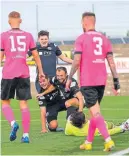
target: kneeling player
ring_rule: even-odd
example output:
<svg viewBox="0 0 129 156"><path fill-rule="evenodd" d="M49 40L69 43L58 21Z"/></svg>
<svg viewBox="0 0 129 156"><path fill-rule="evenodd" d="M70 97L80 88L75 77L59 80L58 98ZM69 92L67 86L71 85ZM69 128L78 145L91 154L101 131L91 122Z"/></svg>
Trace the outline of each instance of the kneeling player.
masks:
<svg viewBox="0 0 129 156"><path fill-rule="evenodd" d="M81 92L76 88L76 94L72 89L73 93L71 95L71 99L67 98L66 100L65 96L61 94L59 89L55 87L53 91L49 91L51 90L49 89L51 85L48 77L46 75L45 78L40 84L42 88L42 89L41 93L37 95L39 102L41 113L42 131L40 131L44 133L47 132L46 125L46 118L47 116L48 129L51 131L59 131L62 129L57 129L58 125L57 119L58 113L59 112L67 109L67 117L77 110L78 107L78 111L82 111L83 107L83 100Z"/></svg>
<svg viewBox="0 0 129 156"><path fill-rule="evenodd" d="M87 136L88 134L88 130L90 122L91 121L87 120L84 114L85 113L80 112L76 112L74 113L70 116L69 117L67 121L65 129L65 133L66 135L81 136ZM105 121L106 125L107 128L110 135L118 134L119 133L123 133L125 131L129 130L129 119L121 125L120 126L116 126L111 122L109 122ZM97 128L94 135L96 136L100 136L101 135L98 130Z"/></svg>

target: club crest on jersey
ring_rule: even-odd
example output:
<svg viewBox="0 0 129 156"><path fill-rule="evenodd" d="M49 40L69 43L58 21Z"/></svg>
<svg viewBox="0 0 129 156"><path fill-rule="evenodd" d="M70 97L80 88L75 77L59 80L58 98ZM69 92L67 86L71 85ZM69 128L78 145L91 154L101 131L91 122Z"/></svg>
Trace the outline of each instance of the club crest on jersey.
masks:
<svg viewBox="0 0 129 156"><path fill-rule="evenodd" d="M52 48L50 47L46 48L49 50L52 50Z"/></svg>

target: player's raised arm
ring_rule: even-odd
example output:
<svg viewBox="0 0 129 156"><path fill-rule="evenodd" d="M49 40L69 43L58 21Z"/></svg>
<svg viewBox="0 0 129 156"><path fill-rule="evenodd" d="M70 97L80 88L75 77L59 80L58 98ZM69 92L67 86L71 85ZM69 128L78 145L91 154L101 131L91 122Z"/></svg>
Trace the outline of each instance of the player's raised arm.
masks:
<svg viewBox="0 0 129 156"><path fill-rule="evenodd" d="M120 85L118 76L115 63L113 56L112 48L111 47L111 42L110 44L109 40L107 40L108 44L107 45L108 53L107 51L107 55L106 59L107 57L107 61L109 65L113 78L114 88L117 92L116 93L117 95L120 91Z"/></svg>
<svg viewBox="0 0 129 156"><path fill-rule="evenodd" d="M63 54L59 55L61 56L58 56L61 60L65 62L70 63L72 64L73 62L73 60L67 57Z"/></svg>
<svg viewBox="0 0 129 156"><path fill-rule="evenodd" d="M55 90L55 87L51 84L48 88L41 93L36 96L38 97L43 96L49 93L50 93ZM42 86L41 85L41 87L42 87Z"/></svg>

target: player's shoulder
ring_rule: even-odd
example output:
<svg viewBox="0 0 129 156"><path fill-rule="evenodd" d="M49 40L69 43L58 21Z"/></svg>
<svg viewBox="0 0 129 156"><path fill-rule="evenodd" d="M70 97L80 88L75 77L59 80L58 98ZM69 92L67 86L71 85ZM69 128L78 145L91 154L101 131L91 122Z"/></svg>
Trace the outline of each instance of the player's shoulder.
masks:
<svg viewBox="0 0 129 156"><path fill-rule="evenodd" d="M0 36L4 37L5 36L7 35L9 31L5 31L1 33L0 32Z"/></svg>
<svg viewBox="0 0 129 156"><path fill-rule="evenodd" d="M25 34L30 37L32 37L32 34L31 33L27 31L21 30L23 34Z"/></svg>
<svg viewBox="0 0 129 156"><path fill-rule="evenodd" d="M49 42L48 45L49 46L53 48L59 47L53 42Z"/></svg>
<svg viewBox="0 0 129 156"><path fill-rule="evenodd" d="M55 76L51 78L50 81L50 82L55 83L57 80L56 76Z"/></svg>
<svg viewBox="0 0 129 156"><path fill-rule="evenodd" d="M78 41L82 41L84 38L85 34L83 33L77 37L75 42Z"/></svg>
<svg viewBox="0 0 129 156"><path fill-rule="evenodd" d="M105 36L102 32L94 31L89 32L91 31L87 32L88 35L92 34L93 36L100 37L104 39L107 39L106 34Z"/></svg>

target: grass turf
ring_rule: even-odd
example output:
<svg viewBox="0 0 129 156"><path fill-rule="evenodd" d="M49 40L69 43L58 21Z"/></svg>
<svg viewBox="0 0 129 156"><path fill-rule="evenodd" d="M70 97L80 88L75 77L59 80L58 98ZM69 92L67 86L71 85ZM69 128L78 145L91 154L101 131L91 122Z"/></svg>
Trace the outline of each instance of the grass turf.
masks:
<svg viewBox="0 0 129 156"><path fill-rule="evenodd" d="M104 144L102 137L95 137L95 139L93 143L93 150L91 151L82 151L79 149L79 145L84 142L85 137L83 137L65 136L63 132L51 132L44 134L40 134L41 129L40 118L40 113L38 105L36 100L34 99L29 101L29 104L31 112L31 116L32 122L31 121L30 139L31 143L29 144L24 144L20 143L21 135L22 137L21 118L21 114L19 108L18 102L16 100L12 100L12 104L11 104L14 109L15 116L20 126L20 130L19 130L17 139L13 142L10 142L9 139L10 127L3 117L3 115L1 119L1 132L2 130L1 141L2 145L1 146L1 154L4 155L103 155L112 154L107 152L103 152L103 142ZM120 96L118 97L104 97L104 98L101 104L102 113L107 121L112 121L116 124L124 121L128 118L129 118L129 97ZM125 149L129 147L129 132L125 132L117 135L112 136L113 140L115 141L116 147L113 152L119 151ZM65 125L66 119L65 121L66 112L60 112L58 118L60 128L61 127L65 127ZM87 112L87 110L84 111Z"/></svg>

